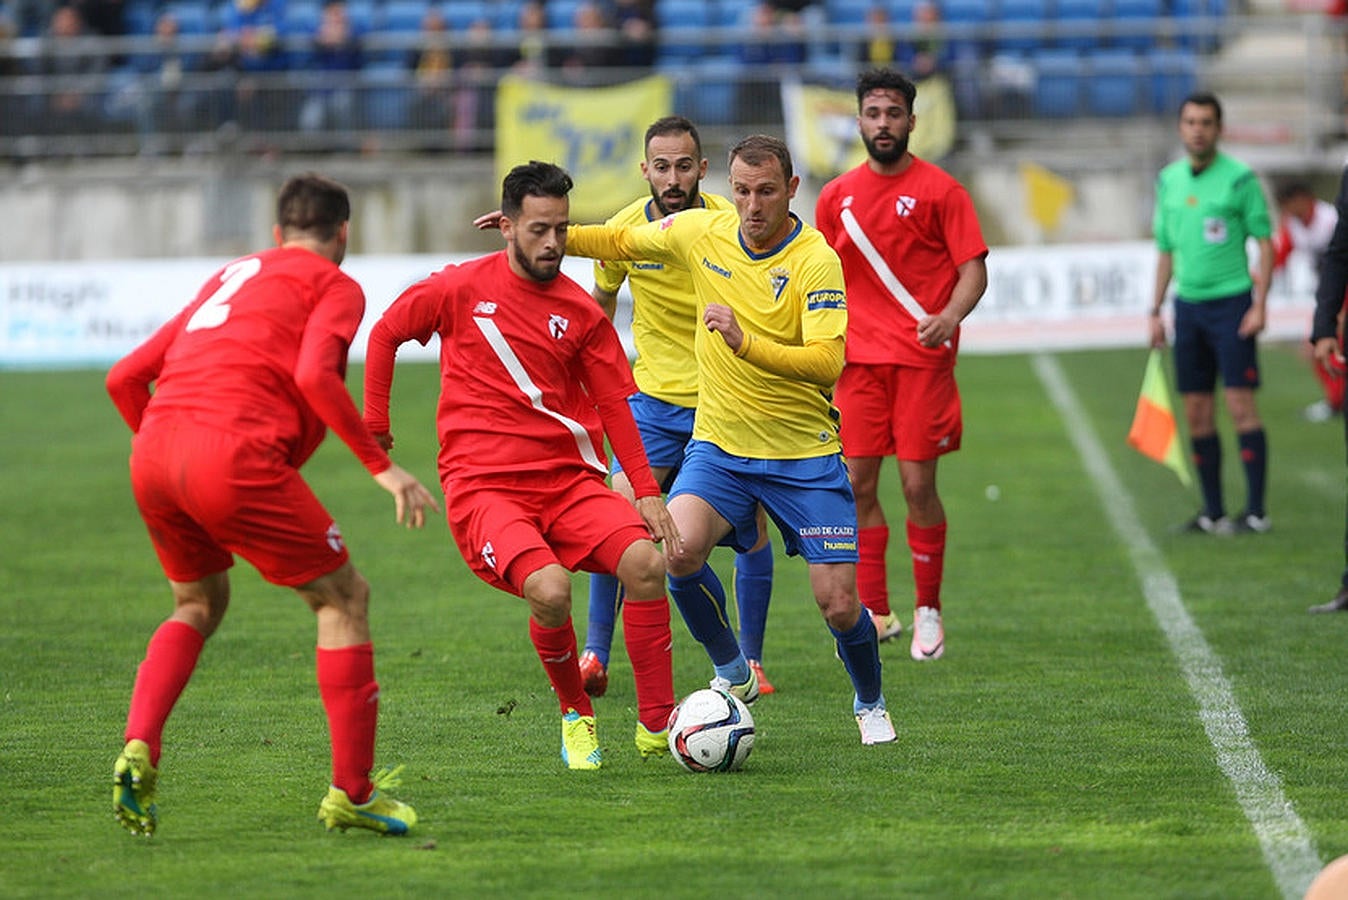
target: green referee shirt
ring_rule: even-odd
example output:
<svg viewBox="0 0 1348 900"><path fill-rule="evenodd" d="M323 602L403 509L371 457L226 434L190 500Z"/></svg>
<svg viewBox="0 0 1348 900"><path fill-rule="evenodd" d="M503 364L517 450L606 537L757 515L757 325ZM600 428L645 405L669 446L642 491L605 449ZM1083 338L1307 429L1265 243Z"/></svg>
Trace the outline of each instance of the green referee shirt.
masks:
<svg viewBox="0 0 1348 900"><path fill-rule="evenodd" d="M1153 225L1155 240L1160 251L1172 254L1177 295L1187 301L1201 301L1230 296L1249 290L1252 286L1246 250L1246 238L1269 238L1273 230L1267 204L1257 177L1247 165L1220 152L1206 168L1195 176L1186 157L1168 165L1160 171L1156 186L1156 204Z"/></svg>

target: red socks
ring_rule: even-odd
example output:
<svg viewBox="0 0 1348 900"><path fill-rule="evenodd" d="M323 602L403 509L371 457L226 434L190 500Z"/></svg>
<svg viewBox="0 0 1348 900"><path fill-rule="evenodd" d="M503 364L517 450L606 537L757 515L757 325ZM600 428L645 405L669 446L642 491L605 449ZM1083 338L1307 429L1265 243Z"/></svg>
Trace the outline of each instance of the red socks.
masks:
<svg viewBox="0 0 1348 900"><path fill-rule="evenodd" d="M378 709L379 689L374 677L373 648L371 642L334 649L316 648L316 673L320 693L327 715L331 740L333 771L332 784L346 792L351 801L358 805L368 800L373 788L369 775L374 764L374 748Z"/></svg>
<svg viewBox="0 0 1348 900"><path fill-rule="evenodd" d="M138 669L133 689L124 737L126 741L143 740L149 746L152 764L158 765L161 751L163 727L175 703L191 677L205 641L204 636L189 624L169 619L161 624L149 641L144 659Z"/></svg>
<svg viewBox="0 0 1348 900"><path fill-rule="evenodd" d="M672 640L669 605L665 597L654 600L636 601L628 598L622 613L624 641L632 665L637 694L638 718L648 731L657 732L665 730L675 702L672 669Z"/></svg>
<svg viewBox="0 0 1348 900"><path fill-rule="evenodd" d="M940 592L943 574L943 561L946 543L947 523L929 527L919 527L907 521L907 537L912 557L916 595L916 605L941 609Z"/></svg>
<svg viewBox="0 0 1348 900"><path fill-rule="evenodd" d="M886 554L890 533L887 525L859 528L858 533L857 591L860 602L870 611L882 617L891 613L887 584Z"/></svg>
<svg viewBox="0 0 1348 900"><path fill-rule="evenodd" d="M576 637L572 621L569 616L564 625L554 628L544 628L531 616L529 620L530 638L556 694L563 714L569 709L573 709L583 716L594 716L594 711L589 696L585 693L578 665Z"/></svg>

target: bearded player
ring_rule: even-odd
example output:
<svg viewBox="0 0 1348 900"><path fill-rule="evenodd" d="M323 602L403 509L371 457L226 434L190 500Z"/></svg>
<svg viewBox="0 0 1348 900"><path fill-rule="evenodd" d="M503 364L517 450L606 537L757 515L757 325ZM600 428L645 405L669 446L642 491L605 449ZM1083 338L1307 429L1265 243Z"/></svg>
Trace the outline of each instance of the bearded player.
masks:
<svg viewBox="0 0 1348 900"><path fill-rule="evenodd" d="M962 427L960 399L954 373L961 321L975 308L987 287L986 247L969 193L951 176L908 151L917 87L905 76L888 68L865 71L857 78L858 124L868 160L825 185L816 204L816 224L842 260L849 307L845 364L834 399L841 412L841 440L857 504L859 548L857 587L860 600L870 610L882 640L898 636L902 626L889 604L886 558L890 532L876 489L883 457L896 456L907 510L906 536L912 559L916 593L911 655L915 660L935 660L945 652L940 593L948 523L937 489L937 460L960 446Z"/></svg>

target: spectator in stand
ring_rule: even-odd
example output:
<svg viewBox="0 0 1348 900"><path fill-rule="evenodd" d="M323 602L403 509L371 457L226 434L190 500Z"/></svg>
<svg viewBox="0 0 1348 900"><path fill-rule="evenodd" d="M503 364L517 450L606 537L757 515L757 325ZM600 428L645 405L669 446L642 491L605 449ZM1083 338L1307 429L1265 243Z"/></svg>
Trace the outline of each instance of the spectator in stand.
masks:
<svg viewBox="0 0 1348 900"><path fill-rule="evenodd" d="M519 8L516 31L520 38L509 66L514 73L541 79L553 62L545 8L541 0L527 0Z"/></svg>
<svg viewBox="0 0 1348 900"><path fill-rule="evenodd" d="M269 74L285 70L286 62L279 38L284 12L284 0L234 0L225 11L222 32L221 65L241 73L235 88L235 109L240 125L247 129L264 129L278 126L291 120L283 114L278 98L265 94L265 79Z"/></svg>
<svg viewBox="0 0 1348 900"><path fill-rule="evenodd" d="M453 125L455 149L461 151L490 151L493 146L495 123L494 99L497 73L506 63L502 53L493 43L494 35L490 21L480 17L470 25L467 34L467 44L456 72L458 87L454 95L454 112Z"/></svg>
<svg viewBox="0 0 1348 900"><path fill-rule="evenodd" d="M182 87L184 75L202 67L200 56L183 50L178 18L171 10L164 10L155 20L153 31L153 50L132 55L129 66L138 75L122 94L121 102L135 117L143 155L165 150L164 135L187 133L197 127L201 96L195 91L184 91Z"/></svg>
<svg viewBox="0 0 1348 900"><path fill-rule="evenodd" d="M1293 181L1279 186L1274 194L1280 216L1278 228L1274 235L1274 271L1284 270L1293 251L1308 254L1318 283L1326 251L1338 221L1338 212L1332 203L1318 198L1304 181ZM1322 387L1323 397L1306 407L1302 415L1310 422L1325 422L1342 412L1345 393L1344 371L1331 356L1328 367L1312 362L1312 369Z"/></svg>
<svg viewBox="0 0 1348 900"><path fill-rule="evenodd" d="M38 126L53 134L82 134L97 129L98 117L97 89L108 62L105 56L94 51L88 44L85 24L79 12L71 6L59 6L52 14L37 68L38 74L61 79L45 95L45 108L40 116Z"/></svg>
<svg viewBox="0 0 1348 900"><path fill-rule="evenodd" d="M649 68L654 65L656 54L656 27L652 0L616 0L614 7L614 22L620 34L620 49L622 65L633 68Z"/></svg>
<svg viewBox="0 0 1348 900"><path fill-rule="evenodd" d="M421 21L418 49L413 52L410 65L414 73L416 91L411 120L418 129L435 130L448 129L453 119L454 58L449 43L448 27L444 16L438 8L431 6L426 11Z"/></svg>
<svg viewBox="0 0 1348 900"><path fill-rule="evenodd" d="M323 77L324 85L310 92L304 102L299 115L299 127L304 131L333 130L347 131L354 125L355 97L352 85L355 75L362 67L364 59L360 38L349 16L345 0L331 0L323 8L319 24L312 40L311 68L324 73L331 73L331 77Z"/></svg>

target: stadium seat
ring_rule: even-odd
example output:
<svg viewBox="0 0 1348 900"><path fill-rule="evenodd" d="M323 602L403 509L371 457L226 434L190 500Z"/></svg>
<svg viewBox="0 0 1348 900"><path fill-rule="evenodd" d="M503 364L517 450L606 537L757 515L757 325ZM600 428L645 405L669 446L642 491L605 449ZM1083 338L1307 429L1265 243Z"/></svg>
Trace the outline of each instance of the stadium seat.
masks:
<svg viewBox="0 0 1348 900"><path fill-rule="evenodd" d="M832 25L853 26L865 24L870 10L880 4L881 0L825 0L824 9L828 24Z"/></svg>
<svg viewBox="0 0 1348 900"><path fill-rule="evenodd" d="M1214 53L1220 46L1220 24L1227 11L1225 0L1171 0L1170 7L1177 33L1179 46L1203 53Z"/></svg>
<svg viewBox="0 0 1348 900"><path fill-rule="evenodd" d="M687 97L691 111L688 116L700 124L711 125L723 125L734 124L736 119L736 102L739 80L743 73L742 64L732 56L724 55L703 60L696 64L696 86Z"/></svg>
<svg viewBox="0 0 1348 900"><path fill-rule="evenodd" d="M476 21L485 17L490 21L489 13L478 0L447 0L438 7L445 20L447 27L451 33L461 33L465 31Z"/></svg>
<svg viewBox="0 0 1348 900"><path fill-rule="evenodd" d="M1052 6L1049 0L1000 0L994 47L995 52L1031 52L1047 46L1047 27L1051 18Z"/></svg>
<svg viewBox="0 0 1348 900"><path fill-rule="evenodd" d="M1033 96L1033 108L1036 115L1048 118L1065 118L1078 115L1081 108L1083 57L1075 51L1057 49L1041 51L1030 58L1036 75Z"/></svg>
<svg viewBox="0 0 1348 900"><path fill-rule="evenodd" d="M1130 49L1098 51L1088 57L1087 108L1092 115L1100 117L1127 117L1142 111L1144 107L1149 106L1142 66L1137 55Z"/></svg>
<svg viewBox="0 0 1348 900"><path fill-rule="evenodd" d="M313 58L311 42L318 29L322 16L322 7L319 0L287 0L281 20L280 37L284 42L287 65L291 70L304 70L311 65Z"/></svg>
<svg viewBox="0 0 1348 900"><path fill-rule="evenodd" d="M545 4L547 27L552 30L565 31L573 29L576 10L584 0L546 0Z"/></svg>
<svg viewBox="0 0 1348 900"><path fill-rule="evenodd" d="M378 12L374 0L346 0L348 17L352 24L354 30L359 34L367 34L374 29Z"/></svg>
<svg viewBox="0 0 1348 900"><path fill-rule="evenodd" d="M691 40L684 40L680 38L667 38L663 35L672 29L696 29L700 31L713 25L717 12L710 0L661 0L655 6L655 21L659 43L657 50L660 62L674 64L695 60L707 55L699 36Z"/></svg>
<svg viewBox="0 0 1348 900"><path fill-rule="evenodd" d="M152 34L159 11L157 4L148 0L133 0L124 6L123 16L127 34L134 36ZM3 14L3 5L0 5L0 14Z"/></svg>
<svg viewBox="0 0 1348 900"><path fill-rule="evenodd" d="M954 56L971 53L981 57L986 47L985 35L998 15L997 3L983 0L943 0L939 3L943 22L955 31L949 42L949 52Z"/></svg>
<svg viewBox="0 0 1348 900"><path fill-rule="evenodd" d="M1161 48L1152 50L1144 56L1144 63L1150 82L1149 110L1162 115L1177 114L1182 100L1197 88L1197 62L1193 52L1182 49Z"/></svg>
<svg viewBox="0 0 1348 900"><path fill-rule="evenodd" d="M379 31L398 33L414 33L420 31L423 18L430 5L429 0L385 0L381 11L376 20L376 26Z"/></svg>
<svg viewBox="0 0 1348 900"><path fill-rule="evenodd" d="M360 73L362 123L365 128L380 130L397 130L406 128L409 123L409 113L414 91L409 83L410 74L402 63L394 61L383 61L367 65Z"/></svg>
<svg viewBox="0 0 1348 900"><path fill-rule="evenodd" d="M1162 0L1113 0L1110 19L1111 47L1147 51L1155 45L1155 37L1164 14Z"/></svg>
<svg viewBox="0 0 1348 900"><path fill-rule="evenodd" d="M1073 49L1090 52L1101 45L1100 33L1108 13L1107 0L1056 0L1053 18L1055 35L1054 45L1062 49Z"/></svg>

